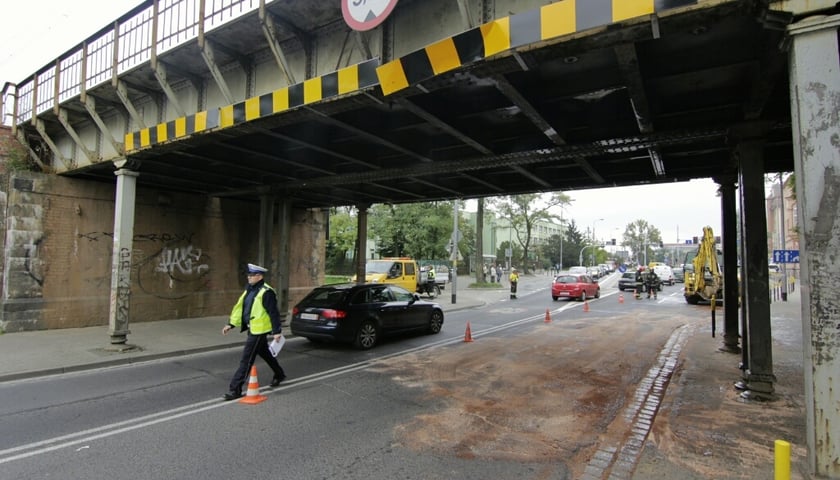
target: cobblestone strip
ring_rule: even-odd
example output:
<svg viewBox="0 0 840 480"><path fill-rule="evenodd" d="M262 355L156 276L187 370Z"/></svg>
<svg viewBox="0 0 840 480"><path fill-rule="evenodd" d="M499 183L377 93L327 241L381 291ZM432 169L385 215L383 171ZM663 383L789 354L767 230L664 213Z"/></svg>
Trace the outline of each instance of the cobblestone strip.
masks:
<svg viewBox="0 0 840 480"><path fill-rule="evenodd" d="M625 409L624 418L631 426L631 432L622 446L603 446L595 454L584 471L579 480L603 480L608 473L608 480L629 480L641 454L644 442L650 430L662 398L678 361L680 352L690 334L690 326L686 325L674 331L660 353L655 365L651 367L644 379L639 383L632 403Z"/></svg>

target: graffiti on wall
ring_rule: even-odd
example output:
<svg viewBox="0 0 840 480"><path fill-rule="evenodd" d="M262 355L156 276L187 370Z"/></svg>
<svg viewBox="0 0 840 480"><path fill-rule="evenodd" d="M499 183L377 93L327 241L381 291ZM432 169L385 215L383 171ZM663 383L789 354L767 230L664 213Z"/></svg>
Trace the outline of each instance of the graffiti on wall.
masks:
<svg viewBox="0 0 840 480"><path fill-rule="evenodd" d="M119 260L116 266L116 272L111 273L117 276L117 285L116 292L112 295L113 300L112 311L114 311L115 323L117 331L123 330L128 324L129 320L129 311L131 260L131 252L126 248L122 248L119 253Z"/></svg>
<svg viewBox="0 0 840 480"><path fill-rule="evenodd" d="M159 263L155 271L172 274L177 270L181 274L191 275L194 274L199 275L203 272L209 270L209 265L202 263L202 250L191 245L184 247L177 247L173 248L165 247L158 256Z"/></svg>
<svg viewBox="0 0 840 480"><path fill-rule="evenodd" d="M141 291L162 299L173 300L187 297L196 292L209 289L210 258L204 250L193 243L194 234L150 233L140 233L133 236L134 245L131 271ZM111 248L113 237L112 232L90 232L77 235L92 243L109 240L107 247Z"/></svg>

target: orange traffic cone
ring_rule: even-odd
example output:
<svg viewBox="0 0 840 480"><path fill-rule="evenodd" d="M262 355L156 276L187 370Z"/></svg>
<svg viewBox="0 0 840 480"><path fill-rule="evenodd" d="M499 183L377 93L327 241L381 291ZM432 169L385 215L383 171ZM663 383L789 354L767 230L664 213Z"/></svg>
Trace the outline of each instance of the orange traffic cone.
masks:
<svg viewBox="0 0 840 480"><path fill-rule="evenodd" d="M551 323L551 320L550 313L549 309L546 309L545 318L544 323Z"/></svg>
<svg viewBox="0 0 840 480"><path fill-rule="evenodd" d="M622 304L624 303L624 298L623 293L620 293L618 299L619 303Z"/></svg>
<svg viewBox="0 0 840 480"><path fill-rule="evenodd" d="M267 396L260 394L256 367L254 364L251 368L250 376L246 396L239 400L240 403L252 404L256 404L266 400Z"/></svg>
<svg viewBox="0 0 840 480"><path fill-rule="evenodd" d="M473 341L471 333L470 324L471 323L467 322L466 327L465 333L464 342L471 342Z"/></svg>
<svg viewBox="0 0 840 480"><path fill-rule="evenodd" d="M583 311L585 312L589 312L590 308L589 310L588 300L584 300Z"/></svg>

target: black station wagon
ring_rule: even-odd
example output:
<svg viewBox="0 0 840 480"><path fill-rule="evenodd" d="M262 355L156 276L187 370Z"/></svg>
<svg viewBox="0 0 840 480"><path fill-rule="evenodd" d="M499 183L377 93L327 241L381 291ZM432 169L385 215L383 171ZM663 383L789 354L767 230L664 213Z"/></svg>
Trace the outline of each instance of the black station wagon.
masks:
<svg viewBox="0 0 840 480"><path fill-rule="evenodd" d="M396 285L376 283L356 284L355 283L318 286L294 307L290 327L293 334L314 341L329 341L349 343L360 349L369 349L376 345L381 337L411 332L440 333L444 319L443 310L438 303L421 300L417 294Z"/></svg>

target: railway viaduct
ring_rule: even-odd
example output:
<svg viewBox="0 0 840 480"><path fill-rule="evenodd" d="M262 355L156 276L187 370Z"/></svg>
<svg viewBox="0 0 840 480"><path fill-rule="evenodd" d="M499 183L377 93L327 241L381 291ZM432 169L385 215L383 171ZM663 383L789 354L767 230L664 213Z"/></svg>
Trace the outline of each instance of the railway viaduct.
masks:
<svg viewBox="0 0 840 480"><path fill-rule="evenodd" d="M829 0L333 0L147 0L23 80L4 84L0 109L7 133L17 138L37 172L6 172L0 324L7 331L109 324L112 345L125 344L131 322L224 314L238 288L244 264L255 259L269 266L284 309L322 278L328 207L347 204L358 207L362 245L369 205L660 183L712 177L720 185L727 298L738 297L737 261L741 261L742 308L729 301L725 307L724 349L743 349L743 380L751 396L772 396L773 382L763 178L766 173L795 171L800 241L809 461L815 475L840 479L840 444L830 435L840 430L840 410L834 378L840 369L840 220L840 68L837 5Z"/></svg>

